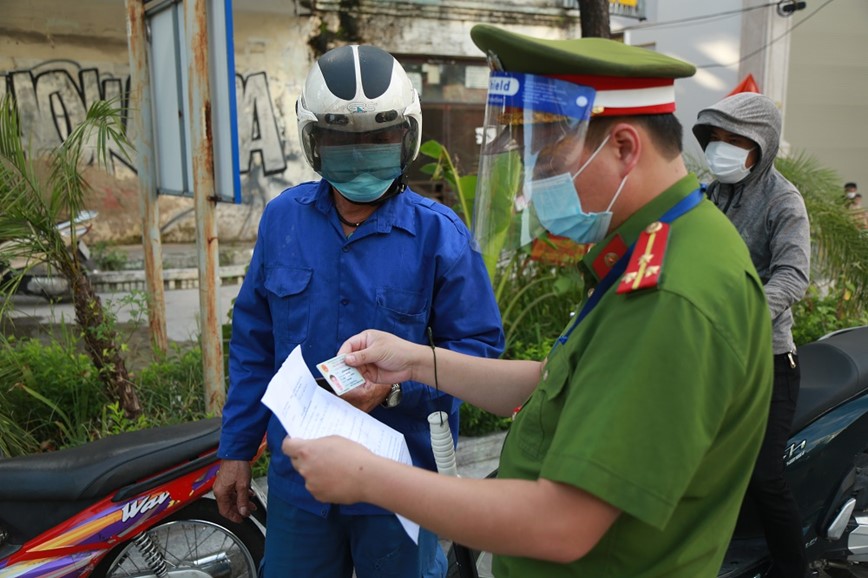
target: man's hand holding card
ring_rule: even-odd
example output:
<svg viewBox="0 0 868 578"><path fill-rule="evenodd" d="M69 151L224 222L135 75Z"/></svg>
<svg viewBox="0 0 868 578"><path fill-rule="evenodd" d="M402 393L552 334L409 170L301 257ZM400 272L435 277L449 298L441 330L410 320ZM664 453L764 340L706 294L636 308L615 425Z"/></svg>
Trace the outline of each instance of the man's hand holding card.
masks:
<svg viewBox="0 0 868 578"><path fill-rule="evenodd" d="M318 369L335 393L340 396L357 387L364 385L365 379L357 369L346 365L344 361L344 355L340 355L317 364Z"/></svg>
<svg viewBox="0 0 868 578"><path fill-rule="evenodd" d="M367 413L380 405L385 397L391 389L391 384L382 384L366 383L365 379L357 369L344 364L344 354L319 363L315 366L336 394L355 407Z"/></svg>

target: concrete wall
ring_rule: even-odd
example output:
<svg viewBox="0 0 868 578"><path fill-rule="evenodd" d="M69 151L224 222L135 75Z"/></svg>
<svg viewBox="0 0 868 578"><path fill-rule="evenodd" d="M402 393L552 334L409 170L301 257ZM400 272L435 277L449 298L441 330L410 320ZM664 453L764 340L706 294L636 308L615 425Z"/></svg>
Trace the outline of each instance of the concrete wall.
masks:
<svg viewBox="0 0 868 578"><path fill-rule="evenodd" d="M739 44L742 33L742 17L739 11L742 7L742 0L719 0L715 2L697 2L693 0L647 0L647 18L645 22L621 21L626 29L627 44L647 46L665 54L688 61L697 66L697 73L691 78L676 81L676 114L685 129L684 141L686 155L697 162L702 162L702 152L690 129L694 123L699 110L723 97L739 82ZM722 16L706 18L714 13Z"/></svg>
<svg viewBox="0 0 868 578"><path fill-rule="evenodd" d="M785 134L793 151L806 151L838 173L843 182L856 181L864 198L868 189L868 97L868 3L864 0L837 0L831 3L808 1L808 9L795 16L795 24L800 26L792 31Z"/></svg>
<svg viewBox="0 0 868 578"><path fill-rule="evenodd" d="M0 92L13 92L22 120L22 128L33 149L55 147L83 117L88 106L97 99L126 96L130 76L126 33L126 12L123 0L89 0L74 3L63 0L39 0L28 3L4 0L0 4L0 71L6 82L0 82ZM305 41L316 22L310 18L296 18L292 10L272 13L242 12L235 15L236 43L236 82L243 205L220 204L217 211L221 239L242 240L254 238L263 205L286 187L316 176L301 159L295 131L294 102L313 56ZM101 212L91 238L138 243L142 230L134 160L125 162L116 156L109 175L96 171L87 171L94 192L88 204ZM194 240L193 200L161 195L160 208L164 242Z"/></svg>

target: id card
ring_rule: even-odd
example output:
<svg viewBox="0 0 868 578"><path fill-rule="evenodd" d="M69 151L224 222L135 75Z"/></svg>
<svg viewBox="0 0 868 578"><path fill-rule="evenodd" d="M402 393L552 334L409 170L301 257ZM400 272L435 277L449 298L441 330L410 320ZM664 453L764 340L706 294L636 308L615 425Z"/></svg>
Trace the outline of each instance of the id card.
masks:
<svg viewBox="0 0 868 578"><path fill-rule="evenodd" d="M358 370L345 364L344 359L345 355L340 355L317 364L317 368L337 395L341 395L365 383L365 379Z"/></svg>

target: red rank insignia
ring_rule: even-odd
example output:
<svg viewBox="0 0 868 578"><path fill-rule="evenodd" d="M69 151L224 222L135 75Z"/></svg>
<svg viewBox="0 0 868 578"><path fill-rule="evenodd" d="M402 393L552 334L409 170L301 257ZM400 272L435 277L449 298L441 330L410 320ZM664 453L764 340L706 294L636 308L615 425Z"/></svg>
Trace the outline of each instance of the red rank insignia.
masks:
<svg viewBox="0 0 868 578"><path fill-rule="evenodd" d="M617 290L617 294L625 294L636 290L649 288L657 286L660 278L670 227L667 223L655 222L649 225L639 236L629 262Z"/></svg>
<svg viewBox="0 0 868 578"><path fill-rule="evenodd" d="M604 278L616 263L627 251L628 247L623 240L620 235L616 235L599 253L596 258L592 263L592 267L597 277L600 279Z"/></svg>

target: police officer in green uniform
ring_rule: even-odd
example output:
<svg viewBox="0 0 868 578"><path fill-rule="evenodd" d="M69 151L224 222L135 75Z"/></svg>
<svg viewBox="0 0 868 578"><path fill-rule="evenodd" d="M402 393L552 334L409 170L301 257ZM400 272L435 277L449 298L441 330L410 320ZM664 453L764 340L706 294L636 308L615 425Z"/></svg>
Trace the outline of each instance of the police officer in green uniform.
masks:
<svg viewBox="0 0 868 578"><path fill-rule="evenodd" d="M374 384L411 379L434 385L477 406L506 416L522 404L503 447L497 480L468 480L441 476L379 458L361 446L342 439L286 440L283 447L318 499L334 502L371 502L405 516L454 541L495 553L494 575L504 577L716 577L726 550L764 431L772 384L770 320L761 283L737 230L700 192L698 180L687 172L681 156L681 127L674 116L674 80L694 73L692 65L646 50L603 39L542 40L479 24L470 33L492 64L474 227L482 251L490 257L548 234L594 245L581 263L589 294L543 362L473 358L445 350L410 344L383 332L367 331L352 338L340 349Z"/></svg>

